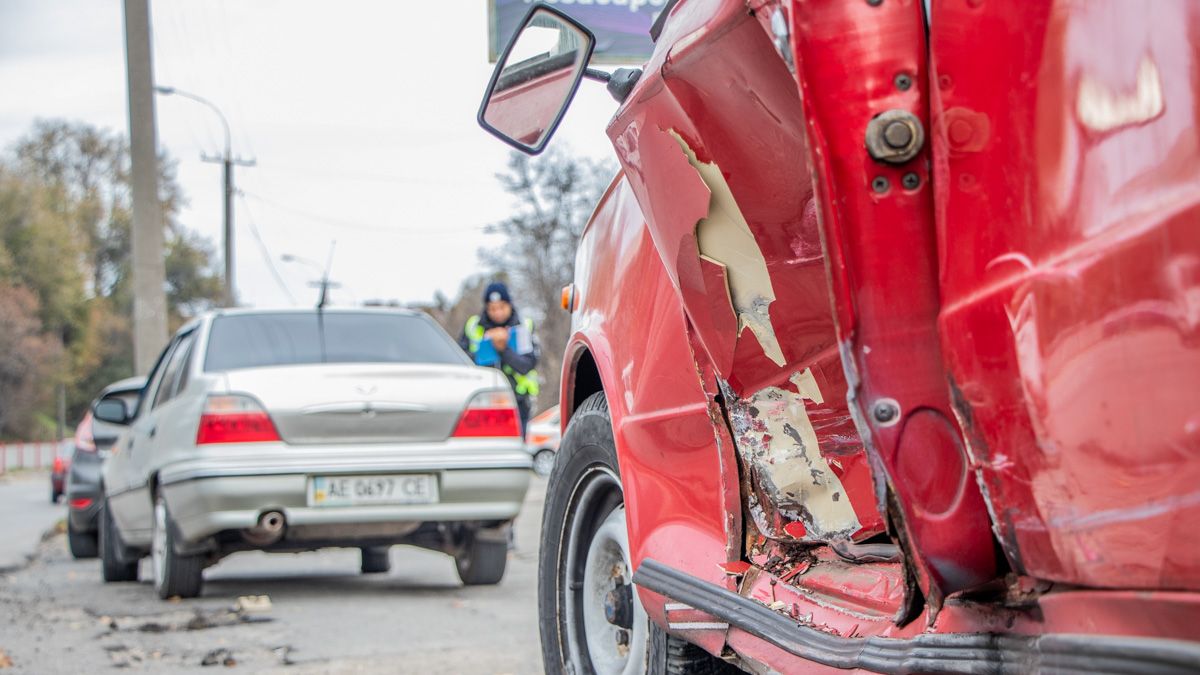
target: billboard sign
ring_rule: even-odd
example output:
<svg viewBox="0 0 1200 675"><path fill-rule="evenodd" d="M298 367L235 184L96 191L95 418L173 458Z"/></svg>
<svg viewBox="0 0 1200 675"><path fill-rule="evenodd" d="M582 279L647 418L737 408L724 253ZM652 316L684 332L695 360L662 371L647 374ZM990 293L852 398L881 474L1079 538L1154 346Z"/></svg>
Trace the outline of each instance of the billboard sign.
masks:
<svg viewBox="0 0 1200 675"><path fill-rule="evenodd" d="M619 65L640 65L648 59L654 49L649 30L669 0L541 0L569 15L590 29L596 35L596 45L591 63ZM535 0L488 0L489 24L489 62L495 63Z"/></svg>

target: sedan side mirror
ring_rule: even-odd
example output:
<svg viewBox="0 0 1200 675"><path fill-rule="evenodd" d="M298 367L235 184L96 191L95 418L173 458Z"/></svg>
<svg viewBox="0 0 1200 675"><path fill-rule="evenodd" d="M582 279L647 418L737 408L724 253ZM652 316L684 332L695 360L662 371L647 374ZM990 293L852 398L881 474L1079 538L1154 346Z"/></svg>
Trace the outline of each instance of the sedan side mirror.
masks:
<svg viewBox="0 0 1200 675"><path fill-rule="evenodd" d="M533 6L501 56L491 78L478 114L478 121L483 128L519 150L534 155L542 152L559 124L585 73L595 45L594 35L585 27L557 9L540 3Z"/></svg>
<svg viewBox="0 0 1200 675"><path fill-rule="evenodd" d="M128 412L125 402L118 398L106 398L97 402L93 408L93 414L94 418L108 423L119 425L125 425L129 423Z"/></svg>

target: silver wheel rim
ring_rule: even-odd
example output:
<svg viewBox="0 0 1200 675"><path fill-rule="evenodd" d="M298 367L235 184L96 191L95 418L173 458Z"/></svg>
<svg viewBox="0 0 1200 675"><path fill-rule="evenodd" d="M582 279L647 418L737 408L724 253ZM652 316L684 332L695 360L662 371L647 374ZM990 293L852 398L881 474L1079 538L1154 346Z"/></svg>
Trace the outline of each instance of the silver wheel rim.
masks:
<svg viewBox="0 0 1200 675"><path fill-rule="evenodd" d="M155 585L156 589L160 589L164 586L167 548L166 533L167 514L165 504L161 498L156 501L154 508L154 526L152 536L152 545L151 550Z"/></svg>
<svg viewBox="0 0 1200 675"><path fill-rule="evenodd" d="M567 589L563 595L568 657L575 672L594 672L598 675L631 675L644 672L648 647L648 620L631 582L632 574L624 506L617 500L605 514L594 511L613 499L612 491L619 493L619 482L609 471L600 469L583 479L576 489L577 500L566 542ZM628 584L632 602L632 620L630 630L609 623L605 611L606 597L619 583ZM588 522L595 523L600 518L599 525L588 532ZM581 577L573 576L571 570L583 569ZM578 583L578 592L571 588ZM588 517L594 512L596 519Z"/></svg>
<svg viewBox="0 0 1200 675"><path fill-rule="evenodd" d="M553 452L549 450L540 450L534 457L534 470L539 476L546 477L551 473L554 463L555 456Z"/></svg>
<svg viewBox="0 0 1200 675"><path fill-rule="evenodd" d="M631 585L632 572L629 558L625 511L623 506L612 511L596 533L588 550L584 579L584 590L582 608L589 654L595 671L600 675L620 673L641 673L645 662L647 630L645 616L635 591L630 588L634 609L634 616L631 629L621 628L608 622L605 611L606 596L619 585ZM624 640L618 639L622 632Z"/></svg>

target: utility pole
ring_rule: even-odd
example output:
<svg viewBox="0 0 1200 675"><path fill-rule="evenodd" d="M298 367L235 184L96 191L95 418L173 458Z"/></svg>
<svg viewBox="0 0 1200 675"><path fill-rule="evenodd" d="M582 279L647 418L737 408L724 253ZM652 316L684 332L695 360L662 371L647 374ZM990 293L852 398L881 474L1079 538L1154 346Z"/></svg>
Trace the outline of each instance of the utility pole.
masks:
<svg viewBox="0 0 1200 675"><path fill-rule="evenodd" d="M223 168L224 219L223 226L224 252L224 304L228 307L236 306L234 259L234 220L233 199L236 194L233 177L233 165L251 167L255 165L255 160L234 158L231 149L231 135L229 125L225 117L216 105L204 98L172 87L158 86L154 90L163 95L177 95L201 103L216 113L222 124L224 135L224 151L222 156L201 155L202 161L222 164Z"/></svg>
<svg viewBox="0 0 1200 675"><path fill-rule="evenodd" d="M134 365L137 373L148 373L167 338L167 325L163 223L158 191L158 173L149 0L124 0L129 132L131 156L132 209L132 255Z"/></svg>
<svg viewBox="0 0 1200 675"><path fill-rule="evenodd" d="M251 167L255 165L255 160L245 160L232 157L228 145L223 157L202 156L202 161L222 164L223 168L224 202L224 219L223 223L224 241L224 293L226 306L231 307L236 306L234 259L234 218L233 199L236 194L233 177L233 165Z"/></svg>

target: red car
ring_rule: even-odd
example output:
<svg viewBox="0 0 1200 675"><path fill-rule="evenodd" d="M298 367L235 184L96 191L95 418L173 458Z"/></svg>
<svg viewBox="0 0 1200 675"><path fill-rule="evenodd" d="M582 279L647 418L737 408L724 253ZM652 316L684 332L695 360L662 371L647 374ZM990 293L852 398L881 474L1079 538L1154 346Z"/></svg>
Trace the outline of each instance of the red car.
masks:
<svg viewBox="0 0 1200 675"><path fill-rule="evenodd" d="M51 468L50 478L51 486L51 503L57 504L59 500L65 493L65 484L66 478L70 465L70 458L66 453L69 447L62 443L58 443L55 448Z"/></svg>
<svg viewBox="0 0 1200 675"><path fill-rule="evenodd" d="M1198 672L1200 666L1200 463L1200 2L1025 3L880 0L801 1L685 0L668 4L655 28L656 50L644 69L606 74L586 67L595 41L586 28L546 5L533 7L515 45L537 32L545 53L502 58L479 113L480 124L527 153L543 150L582 77L606 80L620 104L607 129L622 167L584 232L566 301L575 321L562 375L564 435L545 499L538 607L546 672L711 672L734 665L755 672Z"/></svg>

